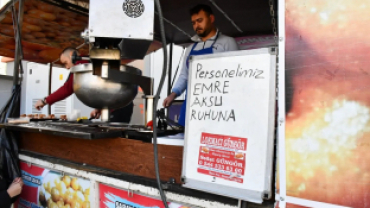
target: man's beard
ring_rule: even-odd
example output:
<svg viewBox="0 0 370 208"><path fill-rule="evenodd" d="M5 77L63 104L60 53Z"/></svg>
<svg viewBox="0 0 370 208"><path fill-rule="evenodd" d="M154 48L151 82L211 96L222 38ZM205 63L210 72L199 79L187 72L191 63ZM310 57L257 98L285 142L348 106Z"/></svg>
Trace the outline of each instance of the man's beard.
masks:
<svg viewBox="0 0 370 208"><path fill-rule="evenodd" d="M211 32L211 28L207 28L209 29L203 29L203 32L202 33L198 33L198 32L197 30L197 35L200 37L205 37Z"/></svg>

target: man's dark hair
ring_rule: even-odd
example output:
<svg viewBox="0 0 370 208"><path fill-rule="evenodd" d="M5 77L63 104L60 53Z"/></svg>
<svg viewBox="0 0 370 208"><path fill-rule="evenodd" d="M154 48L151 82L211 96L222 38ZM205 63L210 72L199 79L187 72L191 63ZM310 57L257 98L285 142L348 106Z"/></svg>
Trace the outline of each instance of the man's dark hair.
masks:
<svg viewBox="0 0 370 208"><path fill-rule="evenodd" d="M210 6L203 4L199 4L194 7L189 10L191 11L189 11L191 16L195 14L197 14L201 11L203 10L206 14L211 15L213 14L213 12Z"/></svg>

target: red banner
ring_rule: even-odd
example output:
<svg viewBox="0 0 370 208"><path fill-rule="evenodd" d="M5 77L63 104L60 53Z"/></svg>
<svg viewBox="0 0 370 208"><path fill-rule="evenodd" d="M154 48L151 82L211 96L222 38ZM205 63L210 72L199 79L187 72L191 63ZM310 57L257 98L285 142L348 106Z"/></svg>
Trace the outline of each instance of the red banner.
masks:
<svg viewBox="0 0 370 208"><path fill-rule="evenodd" d="M20 164L24 184L22 192L18 200L15 202L14 207L21 208L62 207L80 207L86 208L90 207L90 181L72 176L65 175L63 176L59 173L33 165L29 165L22 161Z"/></svg>
<svg viewBox="0 0 370 208"><path fill-rule="evenodd" d="M198 173L209 175L240 183L244 183L242 177L245 173L245 159L247 147L247 138L242 138L220 135L206 133L202 133L200 144L202 144L199 149L198 166Z"/></svg>
<svg viewBox="0 0 370 208"><path fill-rule="evenodd" d="M100 204L100 208L163 208L164 206L161 200L130 192L129 191L115 188L103 184L99 184L99 188ZM189 208L176 203L168 202L168 206L171 208Z"/></svg>
<svg viewBox="0 0 370 208"><path fill-rule="evenodd" d="M241 138L228 136L213 134L206 133L202 133L201 140L201 144L205 144L207 145L221 147L231 149L240 150L244 150L244 152L247 148L247 139L245 138Z"/></svg>

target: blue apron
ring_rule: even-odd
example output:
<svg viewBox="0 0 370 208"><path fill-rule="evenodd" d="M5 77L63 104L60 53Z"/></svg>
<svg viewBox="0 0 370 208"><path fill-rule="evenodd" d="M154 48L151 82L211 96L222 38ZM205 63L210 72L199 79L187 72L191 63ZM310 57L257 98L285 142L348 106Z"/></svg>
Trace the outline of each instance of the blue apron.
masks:
<svg viewBox="0 0 370 208"><path fill-rule="evenodd" d="M194 44L186 60L186 67L189 68L189 58L192 56L200 55L211 54L213 53L213 46L217 40L218 36L218 33L214 41L211 46L211 47L195 51L194 48L197 46L198 42ZM180 125L185 126L186 109L187 95L186 95L183 103L181 109L178 122Z"/></svg>

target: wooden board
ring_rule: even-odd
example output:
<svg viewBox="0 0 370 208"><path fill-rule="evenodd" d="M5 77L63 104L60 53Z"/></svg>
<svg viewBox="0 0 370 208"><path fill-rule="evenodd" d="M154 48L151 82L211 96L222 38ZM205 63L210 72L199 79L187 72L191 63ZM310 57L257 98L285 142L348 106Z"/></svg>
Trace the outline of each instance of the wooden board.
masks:
<svg viewBox="0 0 370 208"><path fill-rule="evenodd" d="M19 139L19 149L29 151L35 152L80 163L84 163L90 165L103 168L154 179L155 177L153 148L152 144L130 139L118 138L95 140L75 139L71 138L48 135L40 133L25 133L21 132ZM171 178L175 178L176 182L180 184L183 147L163 145L159 145L158 150L160 174L161 180L167 181Z"/></svg>

